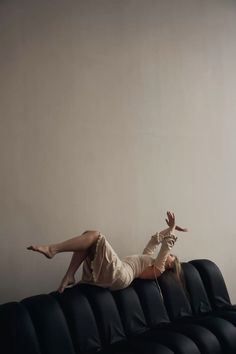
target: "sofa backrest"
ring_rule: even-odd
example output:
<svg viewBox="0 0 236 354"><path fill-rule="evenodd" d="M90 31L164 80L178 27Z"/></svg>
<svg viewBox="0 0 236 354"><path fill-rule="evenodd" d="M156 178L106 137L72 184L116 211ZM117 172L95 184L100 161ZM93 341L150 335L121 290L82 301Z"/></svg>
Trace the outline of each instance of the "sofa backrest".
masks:
<svg viewBox="0 0 236 354"><path fill-rule="evenodd" d="M100 336L96 319L93 311L87 296L80 291L79 287L75 286L75 287L68 289L62 294L55 292L51 294L57 301L60 305L67 323L69 329L76 353L97 352L102 346Z"/></svg>
<svg viewBox="0 0 236 354"><path fill-rule="evenodd" d="M121 343L129 337L136 336L150 328L182 317L209 312L213 306L230 303L227 290L222 276L217 267L211 261L202 260L183 264L187 293L172 271L164 272L158 281L136 279L128 288L113 292L100 287L82 284L77 285L61 294L54 292L48 295L40 295L27 298L19 302L13 302L0 305L0 324L1 350L6 347L7 351L2 350L4 354L61 354L94 353L112 344Z"/></svg>
<svg viewBox="0 0 236 354"><path fill-rule="evenodd" d="M200 275L205 288L212 307L213 309L217 309L222 308L231 305L229 296L224 279L221 272L215 263L209 260L203 259L195 260L190 262L198 271Z"/></svg>
<svg viewBox="0 0 236 354"><path fill-rule="evenodd" d="M8 353L17 354L21 352L25 354L41 354L38 340L37 335L30 316L26 308L20 303L14 302L10 302L0 306L0 337L1 353Z"/></svg>
<svg viewBox="0 0 236 354"><path fill-rule="evenodd" d="M143 310L140 303L138 296L134 288L131 286L125 289L113 292L113 296L117 306L124 328L125 332L127 336L131 336L140 334L146 331L148 327Z"/></svg>
<svg viewBox="0 0 236 354"><path fill-rule="evenodd" d="M166 308L164 304L164 300L162 296L161 291L159 284L154 281L144 281L140 279L135 279L132 285L137 293L141 305L146 319L146 321L149 327L154 327L161 323L166 323L170 321Z"/></svg>
<svg viewBox="0 0 236 354"><path fill-rule="evenodd" d="M164 304L162 297L160 293L159 286L155 281L147 281L139 279L133 280L132 286L122 290L113 292L113 295L116 302L119 313L121 317L125 332L127 336L134 336L146 331L148 328L153 327L161 323L169 322L169 318L166 310Z"/></svg>
<svg viewBox="0 0 236 354"><path fill-rule="evenodd" d="M199 315L207 313L212 311L212 308L210 303L203 283L199 273L195 267L190 263L182 263L182 267L184 275L185 284L188 296L192 309L192 310L195 315Z"/></svg>
<svg viewBox="0 0 236 354"><path fill-rule="evenodd" d="M169 320L158 286L154 281L136 279L129 288L113 292L103 288L90 285L80 284L62 293L54 292L48 295L40 295L29 297L18 303L9 303L0 306L0 323L5 329L6 346L8 345L8 353L15 354L27 353L41 354L64 354L87 353L96 352L112 344L120 342L131 336L135 336L145 331L150 327ZM9 343L10 338L15 340Z"/></svg>
<svg viewBox="0 0 236 354"><path fill-rule="evenodd" d="M181 283L177 278L175 274L171 271L166 271L159 277L158 281L163 295L165 306L167 310L170 319L175 320L183 317L192 316L191 306L188 299L184 289Z"/></svg>
<svg viewBox="0 0 236 354"><path fill-rule="evenodd" d="M125 332L122 323L115 301L111 292L107 289L96 286L82 284L77 286L77 290L83 293L87 298L95 319L99 334L102 346L107 346L116 342L118 342L126 338Z"/></svg>
<svg viewBox="0 0 236 354"><path fill-rule="evenodd" d="M55 353L62 354L66 352L69 354L74 354L74 350L71 338L66 319L60 306L56 300L50 295L39 295L24 299L21 303L27 310L31 319L34 328L37 335L39 346L44 354L48 354Z"/></svg>

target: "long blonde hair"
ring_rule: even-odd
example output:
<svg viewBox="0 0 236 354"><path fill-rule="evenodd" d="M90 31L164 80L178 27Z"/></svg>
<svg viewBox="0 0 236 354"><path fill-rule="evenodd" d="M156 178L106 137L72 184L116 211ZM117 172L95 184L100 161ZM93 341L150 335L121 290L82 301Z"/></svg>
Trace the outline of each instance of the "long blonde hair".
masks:
<svg viewBox="0 0 236 354"><path fill-rule="evenodd" d="M172 254L171 255L175 257L174 262L173 260L173 265L171 269L174 274L175 274L177 279L182 286L184 291L188 297L188 292L187 292L185 280L183 271L180 260L179 259L176 255Z"/></svg>
<svg viewBox="0 0 236 354"><path fill-rule="evenodd" d="M174 259L172 269L173 272L176 276L179 281L184 285L183 271L182 268L181 263L179 259L176 255L172 254L170 255L174 257Z"/></svg>

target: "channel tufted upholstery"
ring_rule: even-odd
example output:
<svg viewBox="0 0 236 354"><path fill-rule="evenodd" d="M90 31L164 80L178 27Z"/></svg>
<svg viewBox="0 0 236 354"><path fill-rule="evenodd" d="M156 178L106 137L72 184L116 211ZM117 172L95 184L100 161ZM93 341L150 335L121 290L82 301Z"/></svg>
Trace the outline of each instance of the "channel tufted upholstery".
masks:
<svg viewBox="0 0 236 354"><path fill-rule="evenodd" d="M0 342L2 354L91 354L95 353L108 354L130 354L134 353L161 354L236 354L236 308L231 303L223 277L218 267L212 262L208 260L195 260L183 264L185 287L181 285L171 271L166 271L158 280L158 284L154 281L137 279L126 289L112 292L106 289L91 285L79 284L61 294L57 292L30 297L18 302L13 302L0 305Z"/></svg>

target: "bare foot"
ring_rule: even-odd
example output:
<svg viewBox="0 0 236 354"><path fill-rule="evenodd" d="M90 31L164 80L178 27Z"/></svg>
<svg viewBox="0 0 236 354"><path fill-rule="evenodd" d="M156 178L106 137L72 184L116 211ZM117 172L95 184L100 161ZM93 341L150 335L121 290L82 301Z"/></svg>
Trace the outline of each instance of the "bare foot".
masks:
<svg viewBox="0 0 236 354"><path fill-rule="evenodd" d="M53 252L50 246L42 246L32 245L26 248L29 250L32 250L43 254L45 256L50 259L55 255L55 252Z"/></svg>
<svg viewBox="0 0 236 354"><path fill-rule="evenodd" d="M60 293L63 293L66 288L72 287L75 283L75 278L76 277L72 276L65 275L58 289L59 294Z"/></svg>

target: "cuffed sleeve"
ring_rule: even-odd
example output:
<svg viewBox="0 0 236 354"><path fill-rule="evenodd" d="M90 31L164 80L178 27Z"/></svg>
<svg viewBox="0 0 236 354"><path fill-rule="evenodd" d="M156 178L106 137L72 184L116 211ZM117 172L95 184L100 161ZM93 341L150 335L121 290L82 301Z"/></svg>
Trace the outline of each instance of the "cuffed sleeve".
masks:
<svg viewBox="0 0 236 354"><path fill-rule="evenodd" d="M159 233L157 232L156 234L152 235L149 241L143 251L143 254L152 256L158 246L162 241L162 238L161 238Z"/></svg>
<svg viewBox="0 0 236 354"><path fill-rule="evenodd" d="M160 231L162 232L157 232L153 235L151 236L150 240L146 246L143 251L143 254L152 256L155 251L157 247L160 243L162 243L164 238L169 236L170 234L170 230L168 227L167 229Z"/></svg>
<svg viewBox="0 0 236 354"><path fill-rule="evenodd" d="M158 254L158 255L155 260L154 265L162 274L165 270L165 264L168 256L177 239L178 238L174 235L169 233L167 236L166 234L162 241L162 245Z"/></svg>

